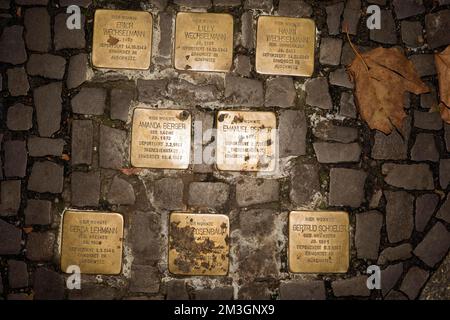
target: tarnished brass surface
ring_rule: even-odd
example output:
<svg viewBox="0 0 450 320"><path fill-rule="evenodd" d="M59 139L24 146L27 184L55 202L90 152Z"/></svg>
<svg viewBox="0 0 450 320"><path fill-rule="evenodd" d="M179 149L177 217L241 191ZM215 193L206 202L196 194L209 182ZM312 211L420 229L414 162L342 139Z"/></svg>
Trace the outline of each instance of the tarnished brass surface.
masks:
<svg viewBox="0 0 450 320"><path fill-rule="evenodd" d="M173 110L137 108L134 111L132 126L131 159L131 163L133 167L152 168L181 169L188 168L190 159L191 143L191 116L189 112L182 110Z"/></svg>
<svg viewBox="0 0 450 320"><path fill-rule="evenodd" d="M289 222L289 268L291 272L300 273L343 273L347 272L349 265L349 220L347 212L328 212L294 211L290 213Z"/></svg>
<svg viewBox="0 0 450 320"><path fill-rule="evenodd" d="M315 35L315 21L308 19L267 16L260 16L258 20L256 54L256 72L263 74L286 75L297 76L312 76L314 69Z"/></svg>
<svg viewBox="0 0 450 320"><path fill-rule="evenodd" d="M276 117L273 112L228 111L219 111L217 121L217 166L219 170L236 171L271 171L275 170L276 160Z"/></svg>
<svg viewBox="0 0 450 320"><path fill-rule="evenodd" d="M94 66L99 68L136 69L149 69L151 58L153 20L152 15L148 12L117 10L108 10L100 9L95 12L93 37L92 56L92 61Z"/></svg>
<svg viewBox="0 0 450 320"><path fill-rule="evenodd" d="M106 274L110 275L119 274L121 270L122 262L123 224L123 218L120 214L114 213L68 210L64 212L63 219L61 251L61 269L64 273L70 265L80 266L81 273L88 274Z"/></svg>
<svg viewBox="0 0 450 320"><path fill-rule="evenodd" d="M193 13L181 12L177 14L176 23L175 48L174 63L176 69L183 70L206 71L227 72L231 69L233 54L233 19L231 15L219 13Z"/></svg>
<svg viewBox="0 0 450 320"><path fill-rule="evenodd" d="M218 276L227 274L229 265L229 219L226 215L212 214L196 214L177 212L173 212L170 217L169 236L169 271L174 274L181 275L205 275Z"/></svg>

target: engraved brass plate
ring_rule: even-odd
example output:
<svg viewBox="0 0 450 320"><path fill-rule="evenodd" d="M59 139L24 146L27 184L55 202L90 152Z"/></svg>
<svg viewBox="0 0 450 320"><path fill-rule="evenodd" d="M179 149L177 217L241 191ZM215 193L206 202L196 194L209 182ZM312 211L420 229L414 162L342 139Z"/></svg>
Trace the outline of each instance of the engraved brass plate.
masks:
<svg viewBox="0 0 450 320"><path fill-rule="evenodd" d="M152 41L152 15L147 12L118 10L101 10L95 11L93 39L92 60L94 66L99 68L138 69L144 70L150 67Z"/></svg>
<svg viewBox="0 0 450 320"><path fill-rule="evenodd" d="M188 111L180 110L161 110L138 108L134 110L132 126L131 163L133 167L150 168L183 169L188 169L190 159L191 143L191 116Z"/></svg>
<svg viewBox="0 0 450 320"><path fill-rule="evenodd" d="M68 211L64 213L63 218L61 256L61 269L64 273L70 265L75 265L80 267L81 273L88 274L106 274L110 275L119 274L121 270L122 260L123 226L123 218L120 214L100 212L76 211Z"/></svg>
<svg viewBox="0 0 450 320"><path fill-rule="evenodd" d="M343 273L347 272L349 265L349 220L347 212L311 212L295 211L290 213L289 224L289 268L291 272L300 273Z"/></svg>
<svg viewBox="0 0 450 320"><path fill-rule="evenodd" d="M175 50L174 60L175 68L181 70L207 71L226 72L230 70L232 64L233 50L233 19L231 15L227 14L205 13L191 13L181 12L177 14L176 23Z"/></svg>
<svg viewBox="0 0 450 320"><path fill-rule="evenodd" d="M217 118L217 166L219 170L230 171L264 171L266 172L275 170L277 148L276 121L276 115L272 112L229 111L219 111Z"/></svg>
<svg viewBox="0 0 450 320"><path fill-rule="evenodd" d="M169 271L174 274L181 275L226 275L228 272L229 260L229 219L226 215L209 214L172 213L170 217L169 238Z"/></svg>
<svg viewBox="0 0 450 320"><path fill-rule="evenodd" d="M312 76L314 69L315 35L315 22L309 19L278 17L266 16L262 16L258 18L257 36L256 59L256 72L264 74L302 76Z"/></svg>

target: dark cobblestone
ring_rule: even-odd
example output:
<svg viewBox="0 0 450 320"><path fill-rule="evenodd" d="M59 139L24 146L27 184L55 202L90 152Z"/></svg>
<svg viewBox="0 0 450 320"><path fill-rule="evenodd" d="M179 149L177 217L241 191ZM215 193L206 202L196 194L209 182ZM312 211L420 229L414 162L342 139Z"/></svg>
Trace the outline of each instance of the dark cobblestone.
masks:
<svg viewBox="0 0 450 320"><path fill-rule="evenodd" d="M416 230L420 232L424 231L427 224L432 216L436 210L437 206L439 202L439 196L436 194L425 194L417 197L415 206L416 210L415 217L415 222Z"/></svg>
<svg viewBox="0 0 450 320"><path fill-rule="evenodd" d="M289 198L293 204L299 206L306 205L312 202L315 195L320 191L319 170L319 166L314 164L298 164L293 167L291 175L290 184L291 190L289 194Z"/></svg>
<svg viewBox="0 0 450 320"><path fill-rule="evenodd" d="M71 101L72 109L74 113L82 114L95 115L103 115L106 105L106 90L99 88L88 88L84 87L81 90Z"/></svg>
<svg viewBox="0 0 450 320"><path fill-rule="evenodd" d="M45 78L61 80L63 79L65 71L66 61L63 57L49 54L32 54L29 58L27 65L27 70L29 75L34 76L40 76Z"/></svg>
<svg viewBox="0 0 450 320"><path fill-rule="evenodd" d="M364 186L367 175L364 171L351 169L337 168L332 168L330 172L330 183L329 206L342 206L359 207L364 201Z"/></svg>
<svg viewBox="0 0 450 320"><path fill-rule="evenodd" d="M98 206L100 198L100 185L101 187L100 172L73 172L71 176L71 205L80 207L89 206Z"/></svg>
<svg viewBox="0 0 450 320"><path fill-rule="evenodd" d="M313 145L316 156L319 163L324 163L328 164L333 163L355 162L359 162L361 155L361 148L358 143L353 143L347 144L337 143L317 142L313 144Z"/></svg>
<svg viewBox="0 0 450 320"><path fill-rule="evenodd" d="M272 106L276 106L284 108L293 107L296 97L296 92L292 78L284 77L280 77L272 79L266 81L265 106L269 107Z"/></svg>
<svg viewBox="0 0 450 320"><path fill-rule="evenodd" d="M74 120L72 124L72 135L71 156L72 165L83 164L89 165L92 163L93 139L94 130L93 129L93 124L91 120Z"/></svg>
<svg viewBox="0 0 450 320"><path fill-rule="evenodd" d="M436 217L445 221L448 223L450 223L450 197L448 194L446 199L439 209L437 214Z"/></svg>
<svg viewBox="0 0 450 320"><path fill-rule="evenodd" d="M42 232L44 233L36 232L31 232L28 236L26 247L26 256L28 260L39 262L51 261L53 258L55 240L56 242L55 234L51 232Z"/></svg>
<svg viewBox="0 0 450 320"><path fill-rule="evenodd" d="M166 299L169 300L188 300L189 298L187 291L186 286L185 280L172 280L168 282L167 281L166 287L167 285L167 292Z"/></svg>
<svg viewBox="0 0 450 320"><path fill-rule="evenodd" d="M229 186L226 184L218 182L217 183L201 182L192 182L189 186L189 200L188 198L189 205L193 206L202 207L219 208L225 205L228 200L229 196Z"/></svg>
<svg viewBox="0 0 450 320"><path fill-rule="evenodd" d="M383 217L381 213L377 211L372 211L368 212L362 213L356 215L356 223L355 244L357 252L358 259L368 259L375 260L378 258L378 254L381 234L380 234L383 223Z"/></svg>
<svg viewBox="0 0 450 320"><path fill-rule="evenodd" d="M408 271L399 289L404 293L411 299L415 299L420 292L421 287L422 288L429 276L429 273L426 271L417 267L411 267Z"/></svg>
<svg viewBox="0 0 450 320"><path fill-rule="evenodd" d="M411 150L411 159L415 161L427 161L438 162L440 156L435 142L434 135L430 134L422 133L417 135L415 143Z"/></svg>
<svg viewBox="0 0 450 320"><path fill-rule="evenodd" d="M264 101L264 96L263 85L261 81L250 79L242 78L230 75L227 75L225 79L225 97L226 103L230 105L249 106L259 106L263 105Z"/></svg>
<svg viewBox="0 0 450 320"><path fill-rule="evenodd" d="M25 39L26 45L29 50L41 52L47 52L51 50L51 19L49 14L46 8L30 8L25 11L24 17L25 35Z"/></svg>
<svg viewBox="0 0 450 320"><path fill-rule="evenodd" d="M19 68L12 68L7 70L8 82L8 88L11 95L12 96L20 96L27 95L30 88L27 75L25 69L21 67L17 67Z"/></svg>
<svg viewBox="0 0 450 320"><path fill-rule="evenodd" d="M306 81L306 93L307 95L306 100L306 104L314 107L318 107L322 109L331 109L333 106L331 98L329 91L329 87L327 79L323 77L313 79Z"/></svg>
<svg viewBox="0 0 450 320"><path fill-rule="evenodd" d="M303 111L291 110L282 110L279 115L279 147L280 157L297 156L306 155L306 143L307 125L305 115Z"/></svg>
<svg viewBox="0 0 450 320"><path fill-rule="evenodd" d="M381 252L377 263L382 265L386 264L400 260L406 260L412 257L412 249L413 251L412 245L408 243L404 243L394 247L388 247Z"/></svg>
<svg viewBox="0 0 450 320"><path fill-rule="evenodd" d="M367 276L358 276L352 278L341 280L333 281L331 285L332 285L333 292L336 297L355 296L361 296L366 297L370 295L370 291L366 285Z"/></svg>
<svg viewBox="0 0 450 320"><path fill-rule="evenodd" d="M156 103L164 97L167 93L167 88L168 82L166 79L158 80L146 80L140 79L137 81L137 85L138 97L139 101L147 103Z"/></svg>
<svg viewBox="0 0 450 320"><path fill-rule="evenodd" d="M62 97L61 99L62 85L60 82L56 82L45 85L34 90L34 98L39 134L44 137L51 137L55 133L60 130L61 115L62 107Z"/></svg>
<svg viewBox="0 0 450 320"><path fill-rule="evenodd" d="M112 204L131 205L135 203L136 199L134 192L133 186L125 180L116 176L115 176L110 186L107 197L107 201Z"/></svg>
<svg viewBox="0 0 450 320"><path fill-rule="evenodd" d="M382 167L383 174L386 175L385 180L386 183L395 187L402 188L409 190L434 190L434 185L433 176L429 166L426 164L409 165L397 164L384 164Z"/></svg>
<svg viewBox="0 0 450 320"><path fill-rule="evenodd" d="M446 254L450 246L450 234L442 223L437 222L427 234L422 241L417 246L414 250L413 253L429 266L434 267L437 263L441 261Z"/></svg>
<svg viewBox="0 0 450 320"><path fill-rule="evenodd" d="M21 199L21 180L9 180L5 181L0 181L0 216L13 216L17 215L20 207Z"/></svg>
<svg viewBox="0 0 450 320"><path fill-rule="evenodd" d="M9 260L8 263L8 281L10 288L15 289L28 287L29 283L29 278L28 274L27 265L25 262L21 261L13 260Z"/></svg>
<svg viewBox="0 0 450 320"><path fill-rule="evenodd" d="M43 138L32 136L28 140L27 147L28 145L28 152L29 156L33 157L56 156L62 156L65 143L63 139L57 139Z"/></svg>
<svg viewBox="0 0 450 320"><path fill-rule="evenodd" d="M134 91L130 90L120 89L112 89L111 92L111 119L115 119L120 120L126 122L128 119L128 114L131 103L135 96Z"/></svg>
<svg viewBox="0 0 450 320"><path fill-rule="evenodd" d="M8 108L7 119L7 126L9 130L16 131L25 131L31 129L33 124L33 109L31 106L27 106L20 103L12 106Z"/></svg>
<svg viewBox="0 0 450 320"><path fill-rule="evenodd" d="M0 62L9 63L16 65L24 63L27 59L27 53L26 53L24 41L22 37L24 28L22 26L14 25L9 27L5 27L2 34L0 38Z"/></svg>
<svg viewBox="0 0 450 320"><path fill-rule="evenodd" d="M180 210L184 208L183 200L184 184L182 179L176 178L164 178L159 180L155 181L154 185L153 194L154 205L158 208L164 210Z"/></svg>
<svg viewBox="0 0 450 320"><path fill-rule="evenodd" d="M148 293L156 293L159 291L160 283L160 279L158 269L152 266L140 265L132 265L131 271L130 290L131 292Z"/></svg>
<svg viewBox="0 0 450 320"><path fill-rule="evenodd" d="M77 87L84 83L87 79L88 72L89 68L88 55L84 53L80 53L71 57L69 60L69 64L68 68L66 84L68 89L72 89Z"/></svg>
<svg viewBox="0 0 450 320"><path fill-rule="evenodd" d="M12 140L10 141L5 141L3 145L4 153L4 175L9 178L13 177L17 177L21 178L25 177L26 173L27 163L27 155L26 142L22 140Z"/></svg>
<svg viewBox="0 0 450 320"><path fill-rule="evenodd" d="M7 222L0 219L0 255L15 255L19 254L21 250L22 234L22 230Z"/></svg>
<svg viewBox="0 0 450 320"><path fill-rule="evenodd" d="M279 200L279 184L277 180L250 179L244 179L237 182L236 187L236 200L238 205L242 207L265 203L274 202Z"/></svg>
<svg viewBox="0 0 450 320"><path fill-rule="evenodd" d="M41 267L36 270L34 274L33 288L35 300L61 300L64 296L64 281L63 277L56 272L51 270L44 267Z"/></svg>
<svg viewBox="0 0 450 320"><path fill-rule="evenodd" d="M399 280L403 272L403 263L397 263L399 264L391 265L387 267L381 271L381 286L382 294L384 297L389 294L389 293Z"/></svg>
<svg viewBox="0 0 450 320"><path fill-rule="evenodd" d="M55 19L54 28L54 44L55 50L70 49L80 49L84 48L86 44L84 27L85 23L85 18L82 14L81 20L82 29L77 29L71 30L67 28L66 23L69 16L70 15L63 13L60 14L56 15Z"/></svg>
<svg viewBox="0 0 450 320"><path fill-rule="evenodd" d="M325 286L323 281L294 281L290 282L280 282L280 300L324 300L326 296Z"/></svg>
<svg viewBox="0 0 450 320"><path fill-rule="evenodd" d="M52 202L45 200L41 200L27 199L27 205L24 211L25 215L25 224L29 226L32 225L47 225L51 224L52 220Z"/></svg>
<svg viewBox="0 0 450 320"><path fill-rule="evenodd" d="M28 183L28 190L43 193L47 192L52 193L61 193L63 189L63 178L64 168L56 163L49 161L43 161L41 162L35 162L33 165L30 177Z"/></svg>
<svg viewBox="0 0 450 320"><path fill-rule="evenodd" d="M133 263L138 264L147 264L145 265L155 264L160 258L161 243L160 226L161 220L159 215L155 213L146 213L137 211L130 216L130 229L134 231L130 235L133 254L135 259Z"/></svg>
<svg viewBox="0 0 450 320"><path fill-rule="evenodd" d="M123 167L125 146L124 146L126 139L126 132L122 130L111 128L107 126L101 125L100 128L100 138L99 159L99 163L100 167L114 169L119 170Z"/></svg>
<svg viewBox="0 0 450 320"><path fill-rule="evenodd" d="M412 233L414 226L414 217L413 213L414 207L414 197L409 193L402 191L395 192L385 191L385 195L387 203L386 208L386 227L388 238L391 243L395 243L404 240L409 239Z"/></svg>

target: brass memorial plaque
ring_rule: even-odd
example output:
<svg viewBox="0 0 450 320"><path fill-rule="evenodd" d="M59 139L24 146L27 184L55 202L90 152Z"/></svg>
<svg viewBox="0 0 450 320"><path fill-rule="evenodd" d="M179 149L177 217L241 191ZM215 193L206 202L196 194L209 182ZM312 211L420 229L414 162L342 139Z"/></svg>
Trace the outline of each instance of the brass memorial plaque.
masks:
<svg viewBox="0 0 450 320"><path fill-rule="evenodd" d="M175 68L181 70L208 71L227 72L231 69L233 54L233 19L231 15L218 13L191 13L181 12L177 14L176 23L175 50L174 60Z"/></svg>
<svg viewBox="0 0 450 320"><path fill-rule="evenodd" d="M300 273L343 273L347 272L349 265L349 220L347 212L311 212L295 211L290 213L289 222L289 268L291 272Z"/></svg>
<svg viewBox="0 0 450 320"><path fill-rule="evenodd" d="M272 112L229 111L219 111L217 121L217 166L219 170L230 171L274 171L276 163L277 144L276 125L276 115Z"/></svg>
<svg viewBox="0 0 450 320"><path fill-rule="evenodd" d="M131 163L133 167L150 168L183 169L188 169L190 159L191 143L191 116L188 111L180 110L146 109L137 107L134 111L132 126Z"/></svg>
<svg viewBox="0 0 450 320"><path fill-rule="evenodd" d="M62 238L61 251L61 269L64 273L70 265L75 265L80 267L81 273L86 274L102 274L113 275L121 273L122 257L123 229L123 217L119 214L102 212L74 211L66 210L63 216Z"/></svg>
<svg viewBox="0 0 450 320"><path fill-rule="evenodd" d="M174 274L181 275L206 275L217 276L228 274L229 259L229 219L226 215L209 214L172 213L170 217L169 236L169 271Z"/></svg>
<svg viewBox="0 0 450 320"><path fill-rule="evenodd" d="M152 40L152 16L149 12L137 11L113 10L96 10L95 14L94 23L92 57L93 66L101 68L134 69L146 69L150 68Z"/></svg>
<svg viewBox="0 0 450 320"><path fill-rule="evenodd" d="M256 60L256 72L264 74L302 76L312 76L314 69L315 35L315 22L309 19L265 16L260 16L258 20L257 35Z"/></svg>

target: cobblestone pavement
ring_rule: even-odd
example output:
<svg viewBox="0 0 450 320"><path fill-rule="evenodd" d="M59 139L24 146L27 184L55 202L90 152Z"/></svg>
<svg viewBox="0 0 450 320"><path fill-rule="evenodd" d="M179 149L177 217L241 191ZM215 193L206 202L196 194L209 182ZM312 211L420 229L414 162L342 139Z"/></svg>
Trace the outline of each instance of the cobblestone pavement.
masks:
<svg viewBox="0 0 450 320"><path fill-rule="evenodd" d="M161 0L123 1L57 0L0 0L0 144L0 299L331 299L356 297L366 299L449 299L450 195L450 126L443 123L438 113L427 112L437 104L437 78L432 54L450 44L450 1L385 0L311 1L281 0ZM129 146L132 111L139 102L161 108L173 107L189 109L208 128L214 126L214 111L234 107L276 111L280 130L280 171L270 178L242 172L226 173L207 165L193 165L187 170L141 170L134 175L123 174L122 168L129 168ZM347 20L352 41L363 51L379 46L397 46L403 50L432 90L429 94L404 97L408 114L405 137L396 132L387 136L371 130L359 119L353 98L352 87L344 68L355 57L340 24ZM82 276L82 290L67 290L65 284L66 274L59 271L61 214L65 208L90 209L122 213L125 223L123 268L119 276ZM230 273L224 277L176 277L168 272L167 249L169 212L188 209L197 212L215 212L229 215L231 225ZM297 209L345 210L350 213L351 235L350 269L344 274L294 274L289 272L287 261L287 219L289 211ZM119 71L96 69L90 64L94 11L97 7L150 11L154 18L152 67L145 71ZM318 29L315 72L311 78L264 76L255 72L255 19L262 14L314 18ZM235 18L234 65L228 74L177 71L171 66L175 13L190 11L230 12ZM66 8L70 3L82 6L83 28L75 31L65 28ZM366 7L376 3L382 7L382 30L369 31L366 27ZM382 268L382 290L369 291L366 286L366 267L376 263Z"/></svg>

